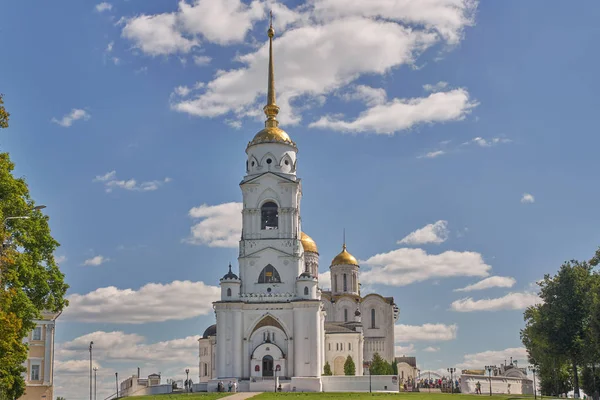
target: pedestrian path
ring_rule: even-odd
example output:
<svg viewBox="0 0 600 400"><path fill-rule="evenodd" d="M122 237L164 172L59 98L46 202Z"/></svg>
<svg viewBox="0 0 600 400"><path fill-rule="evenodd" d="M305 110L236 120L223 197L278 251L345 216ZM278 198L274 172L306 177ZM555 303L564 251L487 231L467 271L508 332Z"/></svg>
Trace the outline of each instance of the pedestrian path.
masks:
<svg viewBox="0 0 600 400"><path fill-rule="evenodd" d="M240 392L224 397L228 400L245 400L260 394L260 392Z"/></svg>

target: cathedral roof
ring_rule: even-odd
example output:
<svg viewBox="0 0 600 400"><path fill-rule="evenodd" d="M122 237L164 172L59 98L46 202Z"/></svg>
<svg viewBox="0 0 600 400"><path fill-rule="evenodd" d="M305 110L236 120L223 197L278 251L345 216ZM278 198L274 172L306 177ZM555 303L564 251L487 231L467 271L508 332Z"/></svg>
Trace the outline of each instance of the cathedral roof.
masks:
<svg viewBox="0 0 600 400"><path fill-rule="evenodd" d="M357 331L343 325L344 324L330 323L325 323L324 325L325 331L327 334L338 333L357 333Z"/></svg>
<svg viewBox="0 0 600 400"><path fill-rule="evenodd" d="M206 329L203 334L203 338L206 338L212 336L216 336L217 330L217 325L215 324L213 324Z"/></svg>
<svg viewBox="0 0 600 400"><path fill-rule="evenodd" d="M406 363L414 368L416 368L416 357L410 357L404 356L402 357L395 357L395 361L398 363L402 363L402 362Z"/></svg>
<svg viewBox="0 0 600 400"><path fill-rule="evenodd" d="M341 251L333 260L332 259L331 266L340 265L353 265L358 266L358 262L355 257L350 254L346 249L346 246L344 242L342 253Z"/></svg>
<svg viewBox="0 0 600 400"><path fill-rule="evenodd" d="M223 279L229 279L229 280L233 279L238 280L239 278L237 275L232 272L231 262L229 265L229 270L227 274L223 276L222 280Z"/></svg>
<svg viewBox="0 0 600 400"><path fill-rule="evenodd" d="M279 108L276 104L275 83L274 74L273 51L273 37L275 33L271 22L271 24L268 30L269 44L268 84L267 99L267 103L263 109L267 119L265 123L265 128L258 132L253 139L248 144L247 148L262 143L281 143L296 147L296 145L285 131L278 127L279 123L276 118L279 112Z"/></svg>
<svg viewBox="0 0 600 400"><path fill-rule="evenodd" d="M316 242L309 236L303 232L301 232L301 237L300 239L303 246L305 252L309 252L318 253L318 250Z"/></svg>

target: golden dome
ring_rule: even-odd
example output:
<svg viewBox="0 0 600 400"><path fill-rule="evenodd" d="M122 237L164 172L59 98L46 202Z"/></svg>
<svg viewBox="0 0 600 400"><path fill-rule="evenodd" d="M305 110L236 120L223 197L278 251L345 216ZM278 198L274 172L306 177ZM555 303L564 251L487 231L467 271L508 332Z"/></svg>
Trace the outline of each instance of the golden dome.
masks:
<svg viewBox="0 0 600 400"><path fill-rule="evenodd" d="M311 252L318 253L318 250L316 242L309 236L303 232L301 232L301 237L300 239L305 252Z"/></svg>
<svg viewBox="0 0 600 400"><path fill-rule="evenodd" d="M354 265L358 266L358 263L355 257L350 254L346 249L346 245L344 243L342 252L339 253L333 260L331 264L332 266L337 265Z"/></svg>
<svg viewBox="0 0 600 400"><path fill-rule="evenodd" d="M263 143L281 143L296 146L289 136L285 131L278 127L266 127L257 133L251 142L249 142L248 147L258 144Z"/></svg>

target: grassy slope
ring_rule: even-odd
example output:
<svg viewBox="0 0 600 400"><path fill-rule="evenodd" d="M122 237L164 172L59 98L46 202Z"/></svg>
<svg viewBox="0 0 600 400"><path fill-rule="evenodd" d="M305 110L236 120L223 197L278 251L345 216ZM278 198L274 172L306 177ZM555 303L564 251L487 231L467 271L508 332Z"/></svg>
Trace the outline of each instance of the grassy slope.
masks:
<svg viewBox="0 0 600 400"><path fill-rule="evenodd" d="M431 393L424 392L418 393L347 393L291 393L264 393L252 398L252 400L287 400L292 400L291 397L295 400L310 400L314 399L325 400L366 400L370 398L376 398L372 400L474 400L478 398L482 400L489 399L490 396L481 395L479 396L474 395ZM495 395L490 397L493 400L513 400L534 397L532 396L506 395Z"/></svg>

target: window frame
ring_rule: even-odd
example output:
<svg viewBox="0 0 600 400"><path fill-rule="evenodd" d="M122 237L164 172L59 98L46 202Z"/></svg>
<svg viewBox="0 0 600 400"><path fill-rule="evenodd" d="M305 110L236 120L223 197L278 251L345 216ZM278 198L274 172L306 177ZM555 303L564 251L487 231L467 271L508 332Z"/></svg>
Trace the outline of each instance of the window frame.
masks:
<svg viewBox="0 0 600 400"><path fill-rule="evenodd" d="M267 200L262 204L260 208L261 212L261 230L274 230L278 229L279 225L279 207L275 201L271 200Z"/></svg>
<svg viewBox="0 0 600 400"><path fill-rule="evenodd" d="M32 363L30 366L30 373L29 375L30 381L37 381L41 380L41 364L37 363ZM37 375L34 379L34 367L38 367L36 368L37 372Z"/></svg>
<svg viewBox="0 0 600 400"><path fill-rule="evenodd" d="M43 340L42 339L42 328L41 326L37 326L33 329L32 334L32 340L39 341ZM39 337L36 337L36 332L39 332Z"/></svg>
<svg viewBox="0 0 600 400"><path fill-rule="evenodd" d="M276 268L272 265L271 264L267 264L261 271L259 275L257 283L259 284L263 284L282 283L280 275ZM267 272L272 272L272 274L267 281ZM272 269L272 271L267 271L268 267Z"/></svg>

